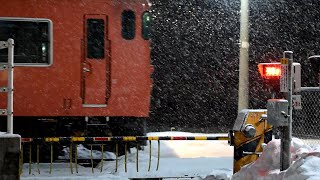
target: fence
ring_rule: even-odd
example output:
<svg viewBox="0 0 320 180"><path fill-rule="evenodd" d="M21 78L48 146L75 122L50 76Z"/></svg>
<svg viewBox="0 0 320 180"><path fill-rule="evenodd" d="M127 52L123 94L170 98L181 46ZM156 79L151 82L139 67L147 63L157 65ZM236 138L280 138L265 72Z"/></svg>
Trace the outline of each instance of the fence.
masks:
<svg viewBox="0 0 320 180"><path fill-rule="evenodd" d="M316 145L320 145L320 92L320 88L318 87L302 87L301 90L301 97L302 109L300 110L294 110L293 113L293 124L292 128L293 136L301 139L307 144L312 146Z"/></svg>

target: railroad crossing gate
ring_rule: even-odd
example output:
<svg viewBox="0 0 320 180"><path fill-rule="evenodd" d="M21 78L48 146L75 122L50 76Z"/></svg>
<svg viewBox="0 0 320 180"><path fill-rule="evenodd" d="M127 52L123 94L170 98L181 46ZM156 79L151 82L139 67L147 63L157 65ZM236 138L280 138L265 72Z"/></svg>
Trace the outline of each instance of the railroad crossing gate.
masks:
<svg viewBox="0 0 320 180"><path fill-rule="evenodd" d="M267 109L261 109L257 110L251 109L244 109L239 113L232 130L230 130L229 135L211 137L203 136L178 136L162 136L158 137L142 136L129 136L125 137L121 136L117 137L58 137L36 138L22 138L22 147L22 151L29 151L29 173L31 174L32 161L33 157L31 156L32 146L36 145L36 162L39 174L40 172L39 166L40 156L40 144L46 143L50 143L50 174L52 170L53 156L53 146L59 146L60 142L70 146L69 156L70 158L70 171L72 175L75 169L78 174L78 157L77 148L75 148L76 144L83 143L90 144L92 153L92 145L97 143L101 145L101 151L102 153L107 142L112 141L116 143L116 172L118 168L118 143L123 142L125 143L125 172L127 172L127 142L133 141L137 143L137 145L143 141L149 141L150 145L149 146L151 149L151 141L158 141L158 153L157 171L159 167L160 155L160 141L177 140L179 141L184 140L228 140L231 146L234 146L234 173L238 172L242 167L257 160L259 156L263 151L262 147L263 143L268 143L272 138L272 126L267 123ZM139 161L138 148L137 146L136 161L137 173L139 170ZM93 173L94 163L92 156L91 156L90 160L92 171ZM150 171L151 155L151 150L150 148L149 167L148 171ZM102 154L101 161L100 161L102 165L100 171L101 173L104 159ZM75 167L72 167L74 163Z"/></svg>
<svg viewBox="0 0 320 180"><path fill-rule="evenodd" d="M272 140L272 126L267 123L267 119L266 117L267 113L267 109L243 109L238 115L233 128L230 133L230 145L234 146L234 173L238 172L242 167L252 162L256 161L263 150L262 147L263 143L267 143Z"/></svg>

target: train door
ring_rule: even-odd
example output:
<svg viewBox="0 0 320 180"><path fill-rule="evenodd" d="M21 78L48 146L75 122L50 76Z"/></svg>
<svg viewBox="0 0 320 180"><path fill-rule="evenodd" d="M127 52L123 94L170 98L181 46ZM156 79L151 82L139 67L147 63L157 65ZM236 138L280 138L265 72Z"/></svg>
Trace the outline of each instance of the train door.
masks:
<svg viewBox="0 0 320 180"><path fill-rule="evenodd" d="M84 15L84 39L83 44L84 52L82 60L82 91L83 107L106 107L108 99L110 95L110 42L108 38L108 17L105 15Z"/></svg>

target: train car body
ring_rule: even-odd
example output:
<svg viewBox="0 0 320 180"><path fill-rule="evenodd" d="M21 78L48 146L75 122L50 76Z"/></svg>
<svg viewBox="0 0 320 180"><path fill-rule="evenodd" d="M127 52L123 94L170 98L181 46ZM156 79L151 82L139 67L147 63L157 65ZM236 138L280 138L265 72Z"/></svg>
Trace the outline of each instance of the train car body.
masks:
<svg viewBox="0 0 320 180"><path fill-rule="evenodd" d="M58 0L29 0L25 1L17 0L1 0L0 15L0 40L15 39L14 99L14 116L27 117L53 117L76 116L115 116L148 117L152 82L151 79L150 44L144 33L145 24L149 19L144 18L149 7L148 2L143 0ZM5 73L1 73L0 86L6 86L7 80ZM1 50L0 63L6 63L6 50ZM6 101L0 101L0 107L6 107ZM1 99L6 99L5 94L1 94Z"/></svg>
<svg viewBox="0 0 320 180"><path fill-rule="evenodd" d="M150 57L150 13L148 12L150 5L147 0L29 0L25 1L17 0L0 0L0 41L5 41L9 38L14 39L14 64L13 133L19 134L23 137L112 136L137 136L146 134L146 120L149 115L150 101L152 82L151 76L152 68ZM8 49L0 49L0 65L6 64L8 60ZM8 75L6 71L0 71L0 87L7 87ZM0 108L4 110L7 106L7 93L0 93ZM6 116L0 116L0 131L6 131ZM55 160L60 153L62 145L55 148ZM121 155L126 149L124 144L119 145ZM115 144L111 143L108 150L112 151ZM48 146L41 146L42 151L48 150ZM129 147L135 147L136 143L129 143ZM51 157L43 157L44 162ZM145 144L139 141L139 146Z"/></svg>

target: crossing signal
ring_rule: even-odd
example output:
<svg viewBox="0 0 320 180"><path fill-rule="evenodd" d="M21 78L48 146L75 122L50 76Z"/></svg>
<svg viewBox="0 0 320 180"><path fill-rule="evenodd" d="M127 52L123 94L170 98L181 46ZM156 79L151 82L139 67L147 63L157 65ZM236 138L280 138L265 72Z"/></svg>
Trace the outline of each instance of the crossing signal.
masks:
<svg viewBox="0 0 320 180"><path fill-rule="evenodd" d="M263 79L265 88L266 88L274 92L278 92L280 87L281 68L281 64L279 63L259 63L258 66L259 72L262 79Z"/></svg>
<svg viewBox="0 0 320 180"><path fill-rule="evenodd" d="M261 77L265 80L269 79L273 79L275 80L280 78L281 74L281 67L280 63L260 63L259 62L258 67Z"/></svg>

